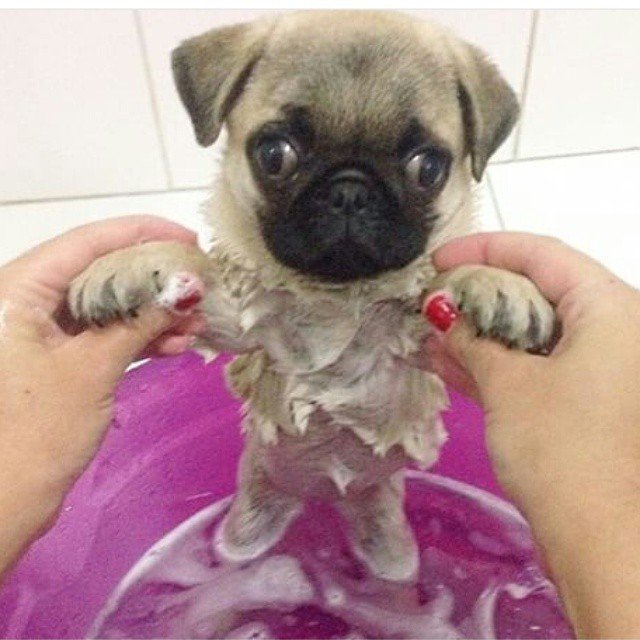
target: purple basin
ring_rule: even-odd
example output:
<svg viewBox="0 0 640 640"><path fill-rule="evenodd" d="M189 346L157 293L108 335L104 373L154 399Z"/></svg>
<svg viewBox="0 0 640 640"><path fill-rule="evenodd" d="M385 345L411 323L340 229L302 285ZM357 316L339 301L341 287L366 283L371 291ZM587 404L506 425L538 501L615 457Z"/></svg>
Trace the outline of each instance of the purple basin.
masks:
<svg viewBox="0 0 640 640"><path fill-rule="evenodd" d="M242 444L239 428L238 404L226 391L220 362L206 365L193 353L179 357L151 362L129 373L119 387L115 420L97 458L70 493L56 526L32 547L0 590L0 636L7 638L72 638L84 636L112 590L148 548L191 515L234 491L235 471ZM434 471L500 495L487 460L483 440L481 411L473 404L454 394L452 406L444 418L451 436Z"/></svg>

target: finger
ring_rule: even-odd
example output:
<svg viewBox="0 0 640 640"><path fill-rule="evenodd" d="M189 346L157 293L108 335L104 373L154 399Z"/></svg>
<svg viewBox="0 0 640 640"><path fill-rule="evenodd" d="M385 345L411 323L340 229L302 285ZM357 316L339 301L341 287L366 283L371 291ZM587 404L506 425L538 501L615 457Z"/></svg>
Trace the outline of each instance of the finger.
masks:
<svg viewBox="0 0 640 640"><path fill-rule="evenodd" d="M137 318L115 322L104 328L92 327L68 341L64 348L77 354L91 354L92 360L99 364L99 371L114 381L118 379L132 362L138 358L145 348L170 329L176 322L177 318L165 310L157 307L148 307L141 311Z"/></svg>
<svg viewBox="0 0 640 640"><path fill-rule="evenodd" d="M429 360L429 369L438 375L448 386L452 387L462 394L479 402L479 393L474 379L470 374L450 352L440 334L433 334L428 338L425 346Z"/></svg>
<svg viewBox="0 0 640 640"><path fill-rule="evenodd" d="M618 280L615 276L595 260L553 238L524 233L498 232L494 233L481 233L453 240L436 251L434 255L434 264L439 271L444 271L463 264L483 264L516 272L529 277L552 303L556 304L569 292L585 282L595 280Z"/></svg>
<svg viewBox="0 0 640 640"><path fill-rule="evenodd" d="M180 354L192 347L196 337L190 335L168 334L164 334L149 344L141 355L142 357L169 356Z"/></svg>
<svg viewBox="0 0 640 640"><path fill-rule="evenodd" d="M475 380L478 384L482 384L486 375L492 371L496 358L504 354L507 350L503 346L485 339L479 339L446 291L436 291L425 300L422 313L425 318L435 330L436 337L440 339L446 352L454 357L457 361Z"/></svg>
<svg viewBox="0 0 640 640"><path fill-rule="evenodd" d="M443 343L445 348L471 375L481 389L491 382L492 378L507 372L514 367L525 362L527 358L532 358L536 356L517 351L511 350L501 344L486 338L477 337L475 330L462 318L456 321L451 328L443 337Z"/></svg>
<svg viewBox="0 0 640 640"><path fill-rule="evenodd" d="M37 306L47 313L53 313L60 304L71 280L98 258L115 250L153 240L172 240L192 244L196 244L196 235L191 231L177 224L158 217L147 215L121 217L81 226L44 243L8 264L0 270L0 278L4 296L16 297L25 303Z"/></svg>
<svg viewBox="0 0 640 640"><path fill-rule="evenodd" d="M208 327L208 322L206 316L201 310L195 309L192 313L186 316L182 316L172 328L172 333L186 335L199 335L206 331Z"/></svg>
<svg viewBox="0 0 640 640"><path fill-rule="evenodd" d="M204 314L200 311L196 310L188 316L183 317L179 320L171 327L171 331L163 334L147 346L143 354L144 357L175 355L184 351L192 346L197 336L202 334L208 328L208 323Z"/></svg>

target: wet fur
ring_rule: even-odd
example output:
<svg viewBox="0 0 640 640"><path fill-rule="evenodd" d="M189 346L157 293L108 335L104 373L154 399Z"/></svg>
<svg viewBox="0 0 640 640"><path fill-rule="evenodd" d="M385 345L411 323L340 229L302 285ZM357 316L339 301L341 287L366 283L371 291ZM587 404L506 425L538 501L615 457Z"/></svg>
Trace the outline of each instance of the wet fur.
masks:
<svg viewBox="0 0 640 640"><path fill-rule="evenodd" d="M426 467L435 461L445 437L438 413L448 404L443 384L430 370L421 348L430 329L418 313L426 294L437 287L448 290L482 334L521 348L540 348L550 339L554 312L533 285L522 276L484 267L464 267L436 277L430 256L443 242L473 231L473 178L480 179L489 156L508 134L518 113L515 98L493 66L476 50L440 28L393 13L358 12L356 16L325 12L294 14L214 31L185 42L173 55L177 84L201 145L212 144L225 122L228 140L221 171L205 210L212 228L213 246L208 256L167 242L126 249L96 262L72 286L69 303L77 318L100 323L126 314L157 297L170 273L187 270L201 277L208 291L202 306L210 322L201 346L239 354L228 370L229 385L245 404L246 449L239 469L237 497L215 543L221 555L241 561L263 553L279 539L308 496L333 500L350 524L355 551L378 576L393 580L409 580L418 566L417 550L403 511L402 466L412 461ZM302 103L309 109L328 156L359 148L373 154L389 154L410 118L417 118L432 138L450 149L454 159L446 185L428 207L432 220L424 252L406 267L340 285L315 279L280 264L266 248L260 219L278 214L277 200L258 183L247 159L247 139L263 123L281 116L283 105Z"/></svg>

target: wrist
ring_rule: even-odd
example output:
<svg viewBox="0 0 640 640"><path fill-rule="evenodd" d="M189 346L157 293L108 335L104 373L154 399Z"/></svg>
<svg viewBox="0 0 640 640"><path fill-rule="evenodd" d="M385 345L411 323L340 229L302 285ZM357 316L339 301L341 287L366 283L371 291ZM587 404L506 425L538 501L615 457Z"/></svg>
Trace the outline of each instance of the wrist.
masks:
<svg viewBox="0 0 640 640"><path fill-rule="evenodd" d="M640 613L627 605L640 595L640 492L636 487L621 482L614 488L597 486L595 474L590 484L584 483L574 491L561 491L549 492L548 500L539 500L537 504L528 506L527 515L543 562L550 576L557 586L569 617L579 637L620 637L640 635Z"/></svg>

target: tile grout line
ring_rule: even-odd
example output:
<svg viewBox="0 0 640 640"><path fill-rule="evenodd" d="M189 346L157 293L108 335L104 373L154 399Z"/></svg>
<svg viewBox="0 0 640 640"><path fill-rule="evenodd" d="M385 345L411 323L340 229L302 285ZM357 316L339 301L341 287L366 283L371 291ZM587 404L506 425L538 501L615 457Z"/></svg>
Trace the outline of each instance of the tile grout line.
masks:
<svg viewBox="0 0 640 640"><path fill-rule="evenodd" d="M529 39L525 66L525 70L521 90L521 112L516 131L513 152L513 158L518 160L521 146L521 137L525 119L525 114L527 102L533 57L537 36L539 15L540 11L534 8L529 34Z"/></svg>
<svg viewBox="0 0 640 640"><path fill-rule="evenodd" d="M167 188L169 190L173 188L173 181L170 168L165 138L163 133L154 84L151 72L149 57L142 23L139 10L133 8L134 21L141 53L148 91L152 109L153 116L165 177Z"/></svg>
<svg viewBox="0 0 640 640"><path fill-rule="evenodd" d="M93 194L69 195L31 199L20 199L0 201L0 207L61 202L70 201L101 199L124 197L146 196L199 191L210 188L211 184L203 183L204 184L188 187L181 187L173 186L169 188L162 189L120 192L113 192ZM508 160L492 161L487 168L499 167L538 161L557 160L621 153L640 152L640 147L635 146L621 149L612 149L584 152L580 152L556 155L526 157Z"/></svg>
<svg viewBox="0 0 640 640"><path fill-rule="evenodd" d="M112 198L163 195L168 195L176 193L196 192L207 189L209 185L204 184L200 186L188 187L175 187L162 189L139 191L81 195L44 198L24 200L16 200L0 201L0 207L63 202L72 201L91 200L108 199Z"/></svg>
<svg viewBox="0 0 640 640"><path fill-rule="evenodd" d="M640 147L635 146L623 148L606 149L590 151L574 152L540 156L529 156L503 160L490 161L489 167L538 161L557 160L585 157L590 157L600 155L635 152L640 151Z"/></svg>
<svg viewBox="0 0 640 640"><path fill-rule="evenodd" d="M487 173L487 184L489 192L490 198L497 216L500 227L502 231L506 231L506 225L498 201L496 192L489 173Z"/></svg>

